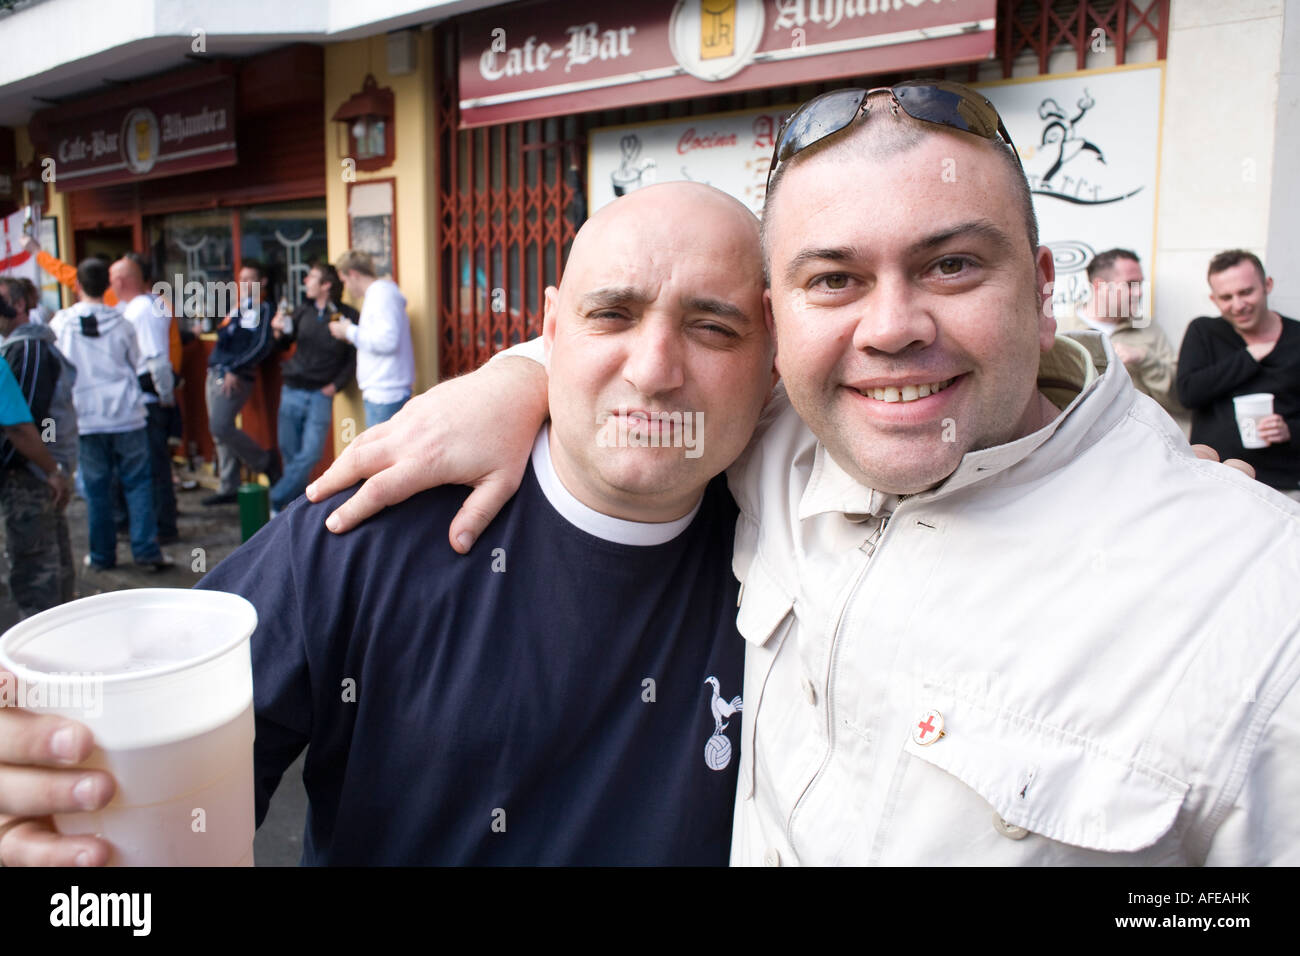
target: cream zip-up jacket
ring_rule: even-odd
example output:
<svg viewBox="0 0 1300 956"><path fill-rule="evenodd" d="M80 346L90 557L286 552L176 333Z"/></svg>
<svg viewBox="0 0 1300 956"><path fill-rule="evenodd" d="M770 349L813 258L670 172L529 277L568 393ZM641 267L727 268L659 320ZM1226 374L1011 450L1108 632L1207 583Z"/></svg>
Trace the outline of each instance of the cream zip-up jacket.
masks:
<svg viewBox="0 0 1300 956"><path fill-rule="evenodd" d="M1089 332L1061 338L1040 365L1039 386L1063 411L1048 427L1008 445L968 453L952 476L936 488L901 500L866 489L838 467L787 403L765 415L763 432L729 474L741 511L733 566L743 584L738 623L747 645L742 748L731 860L738 864L1300 864L1300 505L1230 469L1196 459L1171 419L1132 385L1103 335Z"/></svg>

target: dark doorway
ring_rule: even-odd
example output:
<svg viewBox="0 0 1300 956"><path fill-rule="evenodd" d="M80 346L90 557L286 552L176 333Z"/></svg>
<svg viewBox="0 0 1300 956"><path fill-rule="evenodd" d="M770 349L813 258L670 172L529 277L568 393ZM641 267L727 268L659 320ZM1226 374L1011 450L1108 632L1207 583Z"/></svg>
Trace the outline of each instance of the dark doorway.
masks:
<svg viewBox="0 0 1300 956"><path fill-rule="evenodd" d="M111 263L125 253L133 250L133 230L129 227L89 230L78 230L75 235L76 263L92 255Z"/></svg>

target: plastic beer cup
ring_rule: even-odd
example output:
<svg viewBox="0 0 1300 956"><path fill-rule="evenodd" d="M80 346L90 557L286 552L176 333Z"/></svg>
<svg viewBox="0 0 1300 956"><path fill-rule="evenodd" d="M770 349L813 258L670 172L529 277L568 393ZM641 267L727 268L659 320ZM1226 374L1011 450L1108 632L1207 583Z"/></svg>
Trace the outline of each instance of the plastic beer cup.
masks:
<svg viewBox="0 0 1300 956"><path fill-rule="evenodd" d="M92 756L80 766L108 770L118 784L114 799L101 811L54 815L57 830L66 834L93 833L114 846L109 865L202 866L252 865L254 826L252 674L249 640L257 624L256 610L245 598L220 592L176 589L135 589L90 597L48 610L15 625L0 640L0 664L17 678L7 689L6 701L33 711L70 717L89 726L96 741Z"/></svg>
<svg viewBox="0 0 1300 956"><path fill-rule="evenodd" d="M1234 397L1234 411L1243 445L1247 449L1259 449L1268 447L1268 442L1259 438L1258 433L1259 419L1273 414L1274 395L1270 393L1253 393Z"/></svg>

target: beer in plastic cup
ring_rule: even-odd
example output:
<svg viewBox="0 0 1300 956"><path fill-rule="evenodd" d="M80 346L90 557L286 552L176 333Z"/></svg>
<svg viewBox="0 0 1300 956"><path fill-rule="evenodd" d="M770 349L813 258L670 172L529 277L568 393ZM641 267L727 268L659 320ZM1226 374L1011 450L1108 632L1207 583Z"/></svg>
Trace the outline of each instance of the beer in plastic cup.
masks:
<svg viewBox="0 0 1300 956"><path fill-rule="evenodd" d="M1270 393L1254 393L1234 397L1233 401L1235 415L1244 449L1261 449L1267 447L1269 443L1259 438L1258 429L1260 419L1273 414L1274 395Z"/></svg>
<svg viewBox="0 0 1300 956"><path fill-rule="evenodd" d="M258 620L254 607L240 596L214 591L171 589L135 589L85 598L40 613L11 628L0 640L0 665L17 676L7 701L34 711L65 716L86 724L94 734L96 749L82 766L108 770L118 784L114 799L101 811L54 815L57 830L66 834L96 834L114 846L109 865L174 865L197 866L252 865L254 826L252 673L249 641Z"/></svg>

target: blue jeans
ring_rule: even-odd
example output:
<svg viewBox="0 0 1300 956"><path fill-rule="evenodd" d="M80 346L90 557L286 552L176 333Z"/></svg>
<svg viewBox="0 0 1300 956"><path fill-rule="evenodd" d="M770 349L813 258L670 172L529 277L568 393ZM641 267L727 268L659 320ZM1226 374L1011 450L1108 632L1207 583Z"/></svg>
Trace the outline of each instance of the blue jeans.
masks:
<svg viewBox="0 0 1300 956"><path fill-rule="evenodd" d="M113 511L112 487L114 475L120 480L128 508L132 556L136 562L157 561L162 555L157 539L151 459L147 428L120 433L81 435L79 439L80 467L85 486L88 514L90 557L92 562L104 569L116 564L116 538Z"/></svg>
<svg viewBox="0 0 1300 956"><path fill-rule="evenodd" d="M177 506L173 482L171 456L168 438L172 428L172 421L178 414L177 407L165 408L157 403L146 404L147 420L146 426L150 448L152 479L157 530L160 536L177 537Z"/></svg>
<svg viewBox="0 0 1300 956"><path fill-rule="evenodd" d="M175 407L163 408L159 403L146 403L146 429L150 448L156 528L160 536L173 538L178 536L178 511L172 478L171 455L168 438L172 430L173 417L179 414ZM120 482L115 476L112 490L115 524L119 527L129 526L128 510Z"/></svg>
<svg viewBox="0 0 1300 956"><path fill-rule="evenodd" d="M280 511L304 492L312 470L320 458L332 426L333 399L317 390L305 390L286 386L282 388L278 418L278 435L283 464L283 475L270 491L271 506Z"/></svg>
<svg viewBox="0 0 1300 956"><path fill-rule="evenodd" d="M392 418L411 397L409 392L401 399L392 403L375 403L363 399L363 403L366 417L366 427L368 428Z"/></svg>

